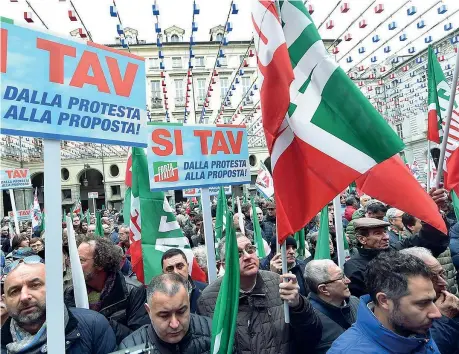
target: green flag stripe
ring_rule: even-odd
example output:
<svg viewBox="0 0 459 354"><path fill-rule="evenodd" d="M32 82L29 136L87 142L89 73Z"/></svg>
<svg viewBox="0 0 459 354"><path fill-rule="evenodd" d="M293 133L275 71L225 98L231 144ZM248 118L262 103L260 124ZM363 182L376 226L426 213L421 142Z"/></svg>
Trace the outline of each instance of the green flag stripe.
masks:
<svg viewBox="0 0 459 354"><path fill-rule="evenodd" d="M289 53L292 66L293 69L295 69L301 59L314 43L321 40L316 28L312 23L304 29L302 33L295 42L291 44L288 48Z"/></svg>
<svg viewBox="0 0 459 354"><path fill-rule="evenodd" d="M404 144L371 104L363 95L357 87L347 76L341 68L337 68L331 76L324 88L321 102L312 119L311 122L369 156L379 163L392 156L404 148ZM386 138L380 139L381 135ZM340 91L339 95L335 94Z"/></svg>

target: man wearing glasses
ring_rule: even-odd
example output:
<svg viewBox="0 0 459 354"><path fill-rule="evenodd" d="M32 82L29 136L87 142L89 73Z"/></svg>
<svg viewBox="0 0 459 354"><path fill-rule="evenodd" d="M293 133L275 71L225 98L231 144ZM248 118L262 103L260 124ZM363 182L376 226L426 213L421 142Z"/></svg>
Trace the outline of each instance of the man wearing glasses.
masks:
<svg viewBox="0 0 459 354"><path fill-rule="evenodd" d="M326 353L336 339L356 321L359 299L351 295L348 286L350 281L336 264L331 260L312 260L306 266L304 274L305 280L310 291L308 298L320 319L323 327L321 340L317 346L315 353L318 354Z"/></svg>
<svg viewBox="0 0 459 354"><path fill-rule="evenodd" d="M45 266L39 256L33 255L13 262L5 270L7 274L4 285L4 293L2 297L7 309L9 317L1 329L1 353L45 353L47 349L46 304L46 287ZM70 308L64 307L65 343L67 354L104 354L112 352L116 349L115 335L108 322L102 315L90 310L79 308Z"/></svg>
<svg viewBox="0 0 459 354"><path fill-rule="evenodd" d="M240 280L240 292L235 344L238 353L254 353L283 354L299 352L303 353L314 352L315 345L320 341L322 326L309 301L299 293L299 287L295 275L290 273L281 275L271 272L259 270L259 260L256 253L256 247L252 245L249 239L242 234L236 234L239 254ZM208 317L212 317L223 278L219 278L205 289L198 300L198 313ZM285 323L284 315L283 300L286 300L289 306L290 324ZM220 259L225 263L225 238L222 238L220 246Z"/></svg>
<svg viewBox="0 0 459 354"><path fill-rule="evenodd" d="M440 311L442 317L433 321L432 330L432 337L435 341L441 353L455 353L459 345L459 299L454 295L447 291L447 287L446 272L440 263L432 254L428 249L420 247L413 247L400 251L404 254L409 254L422 260L429 269L431 273L431 279L436 295L435 305Z"/></svg>

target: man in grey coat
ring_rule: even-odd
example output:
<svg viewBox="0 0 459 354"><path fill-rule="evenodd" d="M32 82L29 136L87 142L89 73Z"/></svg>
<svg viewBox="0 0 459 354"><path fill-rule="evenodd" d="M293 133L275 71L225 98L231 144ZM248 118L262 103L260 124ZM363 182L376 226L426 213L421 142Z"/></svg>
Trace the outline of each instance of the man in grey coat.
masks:
<svg viewBox="0 0 459 354"><path fill-rule="evenodd" d="M318 317L307 299L299 294L299 288L295 274L280 274L259 270L259 260L256 254L256 249L247 237L240 234L237 239L237 244L239 252L240 280L240 292L235 343L237 353L258 353L271 354L304 353L313 352L321 337L322 326ZM198 313L205 316L212 317L215 307L222 280L221 277L208 286L202 293L198 301ZM290 317L290 324L285 324L284 315L283 300L288 301ZM225 253L221 252L221 260L225 262ZM281 281L288 278L288 282Z"/></svg>

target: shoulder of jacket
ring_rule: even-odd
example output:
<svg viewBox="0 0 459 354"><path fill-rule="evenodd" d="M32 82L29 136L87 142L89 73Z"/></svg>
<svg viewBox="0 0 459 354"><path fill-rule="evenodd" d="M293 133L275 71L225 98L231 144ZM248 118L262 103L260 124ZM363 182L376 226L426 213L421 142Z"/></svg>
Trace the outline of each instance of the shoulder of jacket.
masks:
<svg viewBox="0 0 459 354"><path fill-rule="evenodd" d="M120 345L125 345L123 346L129 347L143 343L145 343L148 339L148 329L151 324L147 324L140 327L136 330L123 339ZM153 343L147 343L150 345Z"/></svg>
<svg viewBox="0 0 459 354"><path fill-rule="evenodd" d="M144 285L135 278L123 275L120 271L119 273L124 281L125 284L129 292L135 289L141 288L144 289Z"/></svg>
<svg viewBox="0 0 459 354"><path fill-rule="evenodd" d="M211 336L212 326L211 318L203 316L195 314L191 314L191 322L192 330L194 335Z"/></svg>
<svg viewBox="0 0 459 354"><path fill-rule="evenodd" d="M358 353L386 353L388 352L378 346L374 342L369 339L358 329L354 326L352 326L339 337L335 341L328 353L347 353L351 354Z"/></svg>

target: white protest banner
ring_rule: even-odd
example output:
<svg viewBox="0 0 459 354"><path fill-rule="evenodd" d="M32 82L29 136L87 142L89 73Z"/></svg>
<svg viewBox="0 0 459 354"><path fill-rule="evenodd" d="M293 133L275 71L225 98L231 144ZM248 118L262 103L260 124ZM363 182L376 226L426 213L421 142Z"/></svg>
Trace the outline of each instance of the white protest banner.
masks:
<svg viewBox="0 0 459 354"><path fill-rule="evenodd" d="M98 197L98 192L88 192L88 198L91 199L97 199Z"/></svg>
<svg viewBox="0 0 459 354"><path fill-rule="evenodd" d="M197 197L201 196L201 189L199 188L190 188L188 189L183 189L183 197L187 198L192 197ZM210 196L214 196L218 195L219 191L219 187L209 187L209 192ZM232 193L231 186L224 186L224 190L226 195L231 195Z"/></svg>
<svg viewBox="0 0 459 354"><path fill-rule="evenodd" d="M31 211L30 209L28 210L17 210L17 220L21 222L29 221L33 220L31 218ZM9 211L7 215L11 218L9 219L14 218L15 214L13 211Z"/></svg>
<svg viewBox="0 0 459 354"><path fill-rule="evenodd" d="M33 185L31 185L30 173L29 169L25 168L16 168L12 169L4 169L0 170L0 190L12 189L25 188L29 188Z"/></svg>
<svg viewBox="0 0 459 354"><path fill-rule="evenodd" d="M273 179L271 175L265 165L261 162L260 161L260 166L258 172L257 178L255 183L257 190L261 193L267 198L272 198L274 194L274 188Z"/></svg>
<svg viewBox="0 0 459 354"><path fill-rule="evenodd" d="M46 233L45 243L46 273L47 350L49 354L60 354L65 352L65 331L64 320L62 247L60 155L60 140L64 140L146 147L146 90L144 58L91 42L78 41L61 37L14 24L12 20L1 17L0 22L0 83L0 134L43 138Z"/></svg>

